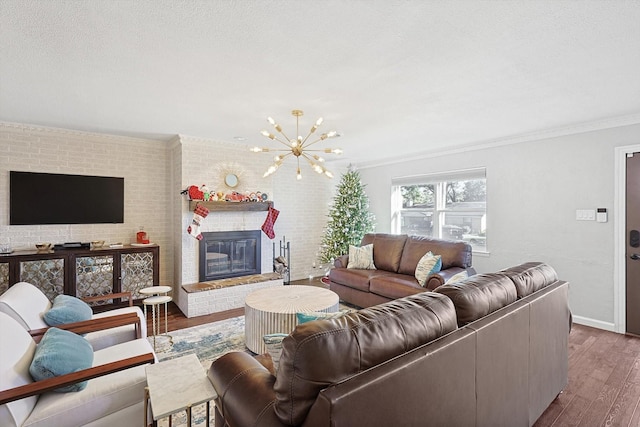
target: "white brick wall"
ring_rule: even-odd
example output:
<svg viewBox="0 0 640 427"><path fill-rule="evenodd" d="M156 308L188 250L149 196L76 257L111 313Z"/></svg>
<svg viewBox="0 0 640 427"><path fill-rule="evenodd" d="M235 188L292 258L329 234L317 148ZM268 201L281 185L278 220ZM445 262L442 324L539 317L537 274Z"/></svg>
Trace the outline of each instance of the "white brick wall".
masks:
<svg viewBox="0 0 640 427"><path fill-rule="evenodd" d="M272 272L272 242L278 245L283 236L291 243L292 280L322 275L323 271L314 267L327 218L328 208L343 169L328 164L336 177L332 179L316 174L305 164L301 164L303 179L298 182L295 177L295 162L289 158L273 176L262 178L263 173L272 162L272 155L251 153L245 145L178 135L169 142L115 136L0 122L0 200L8 201L8 171L13 170L125 177L125 224L20 226L9 226L6 203L0 211L0 235L10 237L14 248L28 247L40 241L53 242L103 240L130 242L141 224L161 249L161 282L170 286L198 282L197 241L185 232L192 218L186 197L180 195L180 191L190 185L206 184L212 189L229 191L222 182L224 170L235 169L241 174L239 190L267 192L280 214L274 228L277 237L272 241L262 233L262 272ZM212 212L203 223L202 231L259 230L266 217L266 212Z"/></svg>
<svg viewBox="0 0 640 427"><path fill-rule="evenodd" d="M10 238L12 247L16 249L33 247L36 242L60 243L74 241L104 240L108 242L126 242L135 241L135 234L139 226L143 226L153 242L160 244L160 279L162 283L173 284L173 251L170 234L171 228L169 198L169 188L170 176L167 172L169 156L165 142L38 127L0 122L0 197L2 201L0 212L0 235ZM124 224L96 224L8 226L9 170L124 177L125 181Z"/></svg>

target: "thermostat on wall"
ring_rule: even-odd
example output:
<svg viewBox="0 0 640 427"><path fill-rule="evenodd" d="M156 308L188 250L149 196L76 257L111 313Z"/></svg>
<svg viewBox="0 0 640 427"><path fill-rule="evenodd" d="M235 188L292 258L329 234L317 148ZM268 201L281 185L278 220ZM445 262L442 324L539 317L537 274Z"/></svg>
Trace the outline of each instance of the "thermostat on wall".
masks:
<svg viewBox="0 0 640 427"><path fill-rule="evenodd" d="M596 217L597 222L601 222L603 223L607 222L607 209L605 208L597 208L597 212Z"/></svg>

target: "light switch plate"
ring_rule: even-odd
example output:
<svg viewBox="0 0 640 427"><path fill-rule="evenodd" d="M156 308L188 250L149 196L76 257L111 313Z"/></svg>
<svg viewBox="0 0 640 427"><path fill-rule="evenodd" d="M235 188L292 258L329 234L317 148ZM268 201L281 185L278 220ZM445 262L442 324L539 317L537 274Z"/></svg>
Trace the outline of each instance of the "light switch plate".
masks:
<svg viewBox="0 0 640 427"><path fill-rule="evenodd" d="M596 214L595 210L591 209L578 209L580 210L576 210L576 220L581 221L595 221L596 219Z"/></svg>

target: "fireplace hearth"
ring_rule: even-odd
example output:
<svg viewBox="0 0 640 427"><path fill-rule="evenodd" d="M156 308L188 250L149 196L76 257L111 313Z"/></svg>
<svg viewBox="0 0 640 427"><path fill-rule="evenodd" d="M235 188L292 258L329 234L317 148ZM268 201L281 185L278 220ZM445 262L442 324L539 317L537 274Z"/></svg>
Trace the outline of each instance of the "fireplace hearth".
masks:
<svg viewBox="0 0 640 427"><path fill-rule="evenodd" d="M251 230L249 231L204 232L199 244L199 258L200 262L199 273L199 280L203 282L226 278L236 277L261 273L261 230Z"/></svg>

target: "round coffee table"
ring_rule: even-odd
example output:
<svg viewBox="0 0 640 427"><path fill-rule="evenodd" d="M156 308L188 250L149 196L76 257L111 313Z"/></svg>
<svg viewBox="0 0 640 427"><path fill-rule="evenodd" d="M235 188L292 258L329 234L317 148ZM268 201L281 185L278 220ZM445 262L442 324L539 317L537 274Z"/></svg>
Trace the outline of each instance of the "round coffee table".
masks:
<svg viewBox="0 0 640 427"><path fill-rule="evenodd" d="M296 313L309 312L337 312L339 305L339 298L336 293L324 288L312 286L289 285L268 288L257 290L247 295L245 302L245 332L246 346L253 352L259 354L264 353L266 349L263 340L263 335L275 333L291 333L297 324L297 318Z"/></svg>

